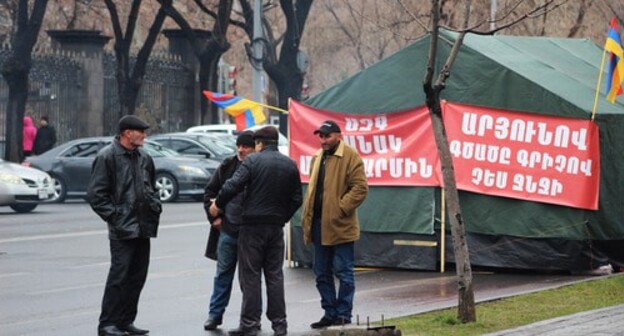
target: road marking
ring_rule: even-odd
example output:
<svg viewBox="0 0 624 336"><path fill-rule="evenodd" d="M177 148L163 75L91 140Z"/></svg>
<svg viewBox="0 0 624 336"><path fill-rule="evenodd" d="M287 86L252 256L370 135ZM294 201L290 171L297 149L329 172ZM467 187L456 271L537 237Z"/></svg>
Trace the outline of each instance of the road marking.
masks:
<svg viewBox="0 0 624 336"><path fill-rule="evenodd" d="M80 232L69 233L53 234L19 237L4 239L0 239L0 243L9 243L29 241L34 241L54 239L65 238L70 238L86 236L101 235L108 234L108 230L96 230L92 231ZM178 228L189 227L202 226L207 225L205 221L200 222L195 222L176 224L163 225L159 226L159 230L175 229Z"/></svg>
<svg viewBox="0 0 624 336"><path fill-rule="evenodd" d="M9 277L25 275L29 275L31 273L22 272L18 272L16 273L0 274L0 278L5 278Z"/></svg>
<svg viewBox="0 0 624 336"><path fill-rule="evenodd" d="M38 291L26 293L24 294L32 296L46 294L50 294L62 292L79 289L93 288L98 287L102 287L105 285L101 282L76 286L58 288L54 289Z"/></svg>

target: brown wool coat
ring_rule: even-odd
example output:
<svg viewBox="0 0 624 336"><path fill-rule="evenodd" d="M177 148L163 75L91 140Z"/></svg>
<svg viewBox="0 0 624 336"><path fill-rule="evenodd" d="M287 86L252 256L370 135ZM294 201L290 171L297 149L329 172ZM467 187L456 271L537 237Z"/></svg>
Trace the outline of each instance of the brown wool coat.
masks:
<svg viewBox="0 0 624 336"><path fill-rule="evenodd" d="M346 144L341 140L334 154L327 157L325 164L325 174L321 228L323 245L335 245L359 240L360 231L357 213L357 208L366 198L368 191L367 181L363 161L354 149ZM309 245L312 241L312 222L317 180L323 149L315 153L311 163L310 181L303 205L302 222L305 243Z"/></svg>

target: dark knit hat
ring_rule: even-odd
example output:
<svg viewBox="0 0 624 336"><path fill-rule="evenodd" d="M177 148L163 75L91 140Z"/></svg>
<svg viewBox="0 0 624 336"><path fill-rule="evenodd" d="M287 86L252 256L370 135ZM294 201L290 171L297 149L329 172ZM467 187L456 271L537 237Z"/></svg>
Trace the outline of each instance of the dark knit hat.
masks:
<svg viewBox="0 0 624 336"><path fill-rule="evenodd" d="M241 132L238 136L236 142L237 147L240 146L253 147L255 146L254 137L254 132L250 130L248 130Z"/></svg>
<svg viewBox="0 0 624 336"><path fill-rule="evenodd" d="M137 130L144 130L149 128L149 125L144 121L138 117L134 115L125 115L120 119L118 124L119 126L119 131L121 132L128 129Z"/></svg>
<svg viewBox="0 0 624 336"><path fill-rule="evenodd" d="M277 142L278 140L278 131L276 127L272 126L266 126L259 129L255 132L253 136L254 140L271 140Z"/></svg>
<svg viewBox="0 0 624 336"><path fill-rule="evenodd" d="M331 120L326 120L320 125L318 129L314 131L314 134L323 133L323 134L327 134L335 132L340 133L341 131L340 127L333 121Z"/></svg>

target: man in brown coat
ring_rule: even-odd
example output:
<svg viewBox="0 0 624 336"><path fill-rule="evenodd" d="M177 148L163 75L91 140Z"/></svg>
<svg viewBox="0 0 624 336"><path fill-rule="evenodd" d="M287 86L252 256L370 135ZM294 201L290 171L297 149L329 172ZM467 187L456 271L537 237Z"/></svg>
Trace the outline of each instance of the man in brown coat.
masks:
<svg viewBox="0 0 624 336"><path fill-rule="evenodd" d="M302 225L306 244L314 243L314 271L316 278L316 286L320 294L324 316L317 322L311 324L311 328L317 329L335 325L347 324L351 322L353 300L355 292L354 269L354 242L359 239L360 232L356 208L364 201L368 191L368 187L363 162L356 150L344 143L339 126L333 120L327 120L313 134L318 134L322 148L312 158L309 186L303 205ZM340 280L337 294L334 282L334 276Z"/></svg>

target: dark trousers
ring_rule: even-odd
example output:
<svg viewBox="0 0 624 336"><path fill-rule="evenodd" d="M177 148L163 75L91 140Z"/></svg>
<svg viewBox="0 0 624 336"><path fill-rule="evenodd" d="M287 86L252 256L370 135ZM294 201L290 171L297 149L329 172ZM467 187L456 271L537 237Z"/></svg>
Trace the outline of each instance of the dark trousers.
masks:
<svg viewBox="0 0 624 336"><path fill-rule="evenodd" d="M243 296L240 324L241 329L251 331L260 328L261 312L258 308L262 305L261 296L261 276L263 272L266 284L267 310L266 316L272 323L272 327L276 334L285 334L287 328L285 300L284 295L284 278L282 269L284 257L284 238L282 225L245 225L240 228L238 245L239 279Z"/></svg>
<svg viewBox="0 0 624 336"><path fill-rule="evenodd" d="M145 238L136 238L138 239L120 240L110 240L111 263L107 280L102 301L102 309L99 321L99 327L111 325L124 326L134 322L137 312L139 297L147 276L149 264L150 246L150 240Z"/></svg>

